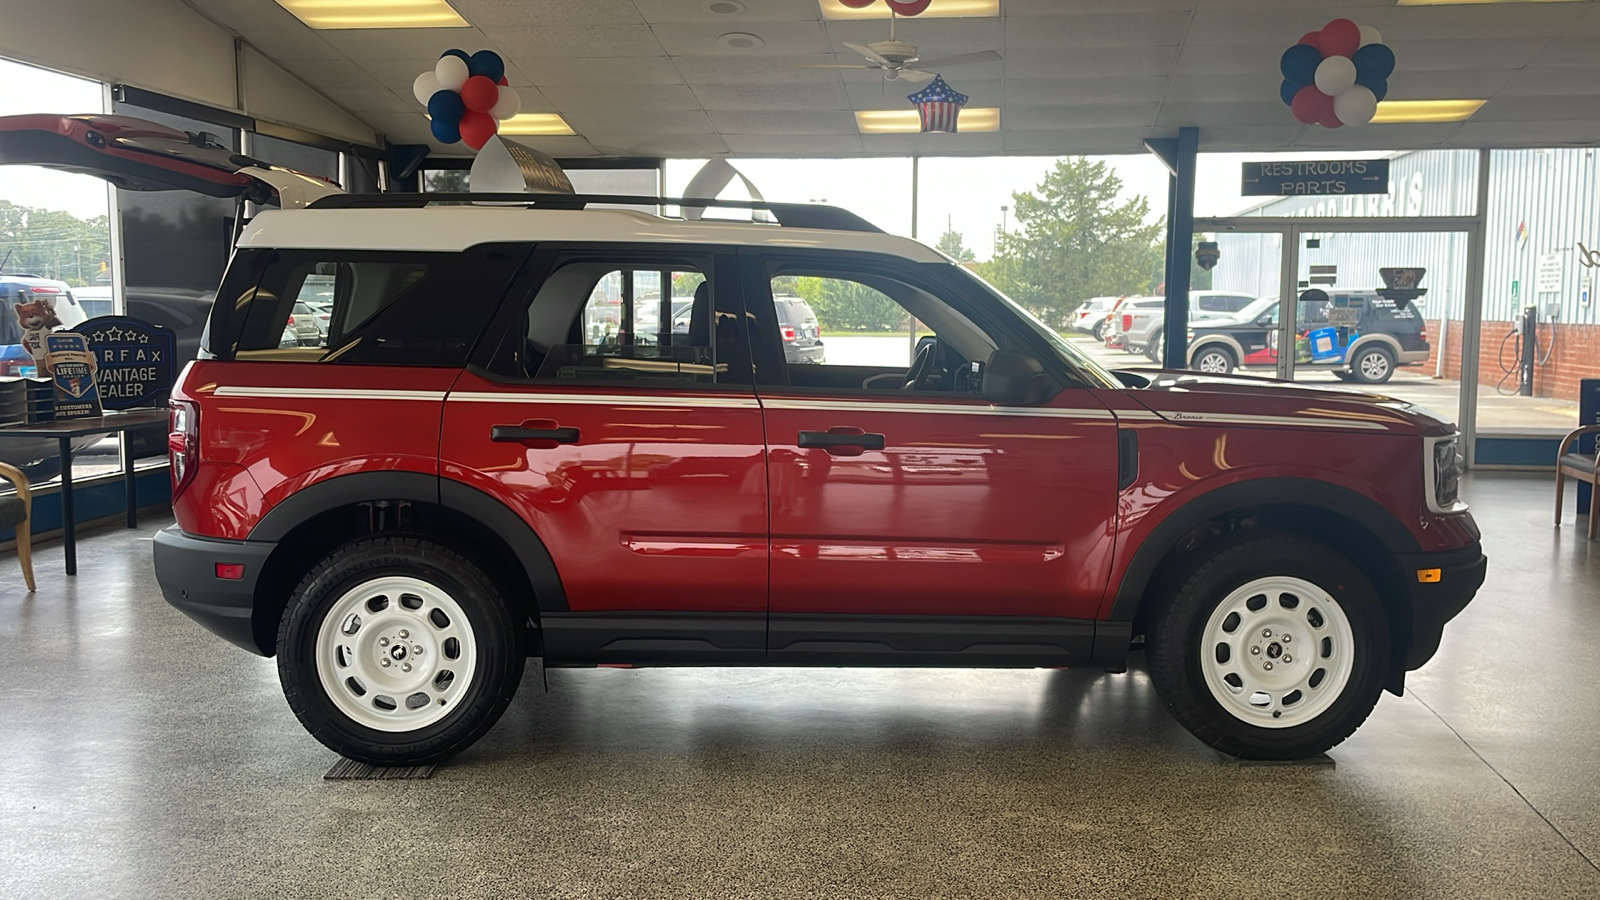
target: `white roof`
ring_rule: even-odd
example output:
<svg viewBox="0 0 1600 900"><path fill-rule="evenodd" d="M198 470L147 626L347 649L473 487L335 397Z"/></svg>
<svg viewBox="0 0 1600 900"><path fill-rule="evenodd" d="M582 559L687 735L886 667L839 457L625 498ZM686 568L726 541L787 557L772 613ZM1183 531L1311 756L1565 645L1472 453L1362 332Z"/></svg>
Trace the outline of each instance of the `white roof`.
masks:
<svg viewBox="0 0 1600 900"><path fill-rule="evenodd" d="M881 233L801 228L710 220L690 221L664 218L624 209L553 210L510 207L438 206L421 208L323 209L265 210L250 221L240 238L238 246L292 249L455 251L483 243L512 241L617 242L698 245L728 245L849 250L882 253L918 262L949 262L947 257L915 240Z"/></svg>

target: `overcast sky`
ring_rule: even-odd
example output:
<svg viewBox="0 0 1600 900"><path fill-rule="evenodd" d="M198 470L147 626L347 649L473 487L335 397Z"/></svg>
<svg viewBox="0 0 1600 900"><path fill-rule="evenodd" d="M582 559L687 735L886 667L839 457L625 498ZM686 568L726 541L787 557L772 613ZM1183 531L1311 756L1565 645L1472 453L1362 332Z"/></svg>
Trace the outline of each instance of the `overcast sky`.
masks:
<svg viewBox="0 0 1600 900"><path fill-rule="evenodd" d="M1012 205L1012 192L1032 190L1055 162L1044 157L929 157L919 163L918 237L933 244L950 223L980 259L988 258L1003 220L1014 229L1016 220L1000 208ZM771 201L824 202L849 208L888 231L911 234L911 164L907 158L881 159L741 159L733 162ZM99 84L0 59L0 115L101 112L104 98ZM0 166L0 198L22 205L62 210L87 219L107 212L107 185L98 179L30 167ZM1196 215L1229 215L1257 202L1240 197L1240 164L1243 160L1348 157L1353 154L1204 154L1198 167ZM1124 198L1148 197L1151 221L1165 215L1168 172L1152 155L1144 153L1104 158L1122 181ZM704 160L668 160L665 176L667 196L677 196Z"/></svg>

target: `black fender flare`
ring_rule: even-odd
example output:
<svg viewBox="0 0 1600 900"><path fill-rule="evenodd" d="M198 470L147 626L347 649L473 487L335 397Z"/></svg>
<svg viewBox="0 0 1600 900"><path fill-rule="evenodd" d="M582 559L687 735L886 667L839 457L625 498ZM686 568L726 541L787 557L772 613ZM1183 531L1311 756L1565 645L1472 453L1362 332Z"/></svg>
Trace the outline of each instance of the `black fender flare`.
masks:
<svg viewBox="0 0 1600 900"><path fill-rule="evenodd" d="M1320 509L1339 516L1367 529L1393 553L1418 553L1421 549L1412 534L1384 507L1372 499L1353 490L1327 482L1310 479L1278 477L1249 480L1220 487L1192 499L1167 516L1135 550L1116 593L1108 617L1109 621L1133 621L1155 569L1183 536L1205 522L1232 511L1253 507L1291 505Z"/></svg>
<svg viewBox="0 0 1600 900"><path fill-rule="evenodd" d="M250 531L247 541L279 542L301 523L330 510L380 500L405 500L436 505L466 515L500 536L515 555L532 585L540 611L567 611L568 605L558 571L543 541L522 518L490 494L457 481L423 473L394 471L360 473L338 476L307 486L284 499L265 514Z"/></svg>

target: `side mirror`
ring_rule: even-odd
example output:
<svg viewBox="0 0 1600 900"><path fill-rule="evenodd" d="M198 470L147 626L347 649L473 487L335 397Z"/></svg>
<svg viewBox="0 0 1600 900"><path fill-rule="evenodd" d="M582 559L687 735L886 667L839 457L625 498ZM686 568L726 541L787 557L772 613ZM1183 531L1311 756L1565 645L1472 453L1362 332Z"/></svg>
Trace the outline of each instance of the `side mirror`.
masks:
<svg viewBox="0 0 1600 900"><path fill-rule="evenodd" d="M1263 314L1257 318L1255 324L1259 326L1268 326L1272 324L1272 317L1268 314Z"/></svg>
<svg viewBox="0 0 1600 900"><path fill-rule="evenodd" d="M993 353L983 372L981 394L986 401L996 405L1024 405L1041 399L1045 392L1046 377L1042 366L1036 359L1012 351L997 349Z"/></svg>

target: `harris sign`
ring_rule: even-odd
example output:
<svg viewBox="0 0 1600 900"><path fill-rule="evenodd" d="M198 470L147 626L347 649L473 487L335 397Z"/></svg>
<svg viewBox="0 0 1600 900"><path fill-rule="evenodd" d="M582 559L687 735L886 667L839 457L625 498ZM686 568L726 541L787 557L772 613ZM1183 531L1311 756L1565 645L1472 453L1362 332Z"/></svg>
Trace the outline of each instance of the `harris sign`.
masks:
<svg viewBox="0 0 1600 900"><path fill-rule="evenodd" d="M166 401L176 378L176 338L172 331L135 318L120 316L104 316L88 320L71 330L86 337L97 366L96 379L104 408L114 410L156 405Z"/></svg>

